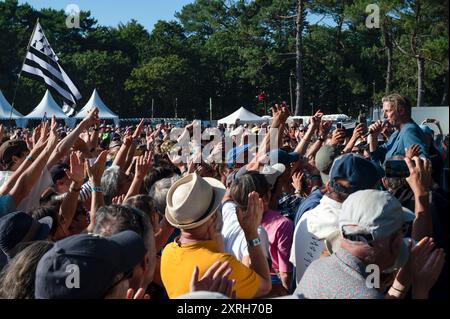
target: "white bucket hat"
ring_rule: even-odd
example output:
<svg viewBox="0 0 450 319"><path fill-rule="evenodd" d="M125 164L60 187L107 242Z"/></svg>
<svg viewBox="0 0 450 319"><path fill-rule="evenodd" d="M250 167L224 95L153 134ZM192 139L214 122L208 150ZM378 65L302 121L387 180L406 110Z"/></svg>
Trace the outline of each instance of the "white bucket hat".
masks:
<svg viewBox="0 0 450 319"><path fill-rule="evenodd" d="M192 229L202 225L210 218L220 205L226 190L225 186L219 181L213 178L203 178L195 173L193 173L182 178L173 184L169 190L166 197L167 203L165 214L167 221L173 226L180 229Z"/></svg>

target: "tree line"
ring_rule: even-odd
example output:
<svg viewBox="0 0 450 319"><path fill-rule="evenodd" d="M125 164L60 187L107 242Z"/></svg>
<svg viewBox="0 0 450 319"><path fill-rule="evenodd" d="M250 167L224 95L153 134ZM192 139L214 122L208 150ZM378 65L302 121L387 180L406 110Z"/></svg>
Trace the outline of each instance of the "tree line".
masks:
<svg viewBox="0 0 450 319"><path fill-rule="evenodd" d="M83 96L80 106L86 102L94 88L98 89L106 104L122 117L150 117L153 99L155 117L172 117L176 114L180 117L209 119L209 99L212 98L214 119L219 118L243 106L261 115L265 114L267 106L280 101L294 102L296 115L308 115L319 107L325 112L355 115L361 110L379 104L381 96L393 91L408 95L415 105L448 105L449 60L448 55L448 1L418 0L379 0L375 2L379 9L379 26L374 28L367 28L367 0L197 0L183 7L173 21L158 21L150 33L134 19L116 27L101 26L89 11L81 11L80 28L66 28L66 16L63 10L45 9L37 10L26 4L19 5L17 0L0 1L0 88L11 102L31 33L38 18L63 67L78 87ZM15 104L18 110L26 115L40 101L46 88L37 81L21 77ZM267 95L264 103L257 98L263 91ZM324 17L314 24L311 17Z"/></svg>

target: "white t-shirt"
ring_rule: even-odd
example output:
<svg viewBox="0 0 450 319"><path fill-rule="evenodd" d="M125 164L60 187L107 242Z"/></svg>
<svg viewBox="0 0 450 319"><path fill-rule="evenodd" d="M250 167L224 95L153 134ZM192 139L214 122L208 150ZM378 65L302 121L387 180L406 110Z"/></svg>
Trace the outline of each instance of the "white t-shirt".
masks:
<svg viewBox="0 0 450 319"><path fill-rule="evenodd" d="M221 232L224 240L225 252L235 256L241 262L244 256L249 256L247 243L244 232L239 223L236 213L236 203L229 201L222 204L222 210L223 226ZM263 251L263 252L267 259L269 255L269 242L267 233L263 227L259 225L258 229L258 233Z"/></svg>
<svg viewBox="0 0 450 319"><path fill-rule="evenodd" d="M296 268L296 280L297 286L307 268L312 262L320 257L322 252L325 248L323 240L333 233L339 228L338 223L338 217L341 211L342 204L332 199L325 195L322 198L318 206L311 210L304 213L297 224L294 233L293 243L291 249L290 261Z"/></svg>
<svg viewBox="0 0 450 319"><path fill-rule="evenodd" d="M37 182L33 187L30 192L20 203L17 208L18 212L19 211L29 212L36 208L40 207L40 199L43 192L48 188L53 185L53 181L50 173L46 166ZM0 188L13 173L12 171L0 171Z"/></svg>

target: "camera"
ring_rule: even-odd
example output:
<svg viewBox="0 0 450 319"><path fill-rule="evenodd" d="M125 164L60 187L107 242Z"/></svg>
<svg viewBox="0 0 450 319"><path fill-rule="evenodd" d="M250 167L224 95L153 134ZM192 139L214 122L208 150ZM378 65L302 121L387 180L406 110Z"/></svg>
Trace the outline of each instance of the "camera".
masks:
<svg viewBox="0 0 450 319"><path fill-rule="evenodd" d="M403 178L409 177L410 173L409 168L405 160L387 160L385 163L385 173L386 177Z"/></svg>

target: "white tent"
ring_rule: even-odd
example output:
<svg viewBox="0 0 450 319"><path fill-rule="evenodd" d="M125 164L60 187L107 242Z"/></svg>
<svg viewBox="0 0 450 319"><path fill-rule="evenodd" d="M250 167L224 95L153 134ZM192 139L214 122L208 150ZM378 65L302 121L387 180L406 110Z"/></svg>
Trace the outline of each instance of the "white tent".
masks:
<svg viewBox="0 0 450 319"><path fill-rule="evenodd" d="M235 124L236 120L239 119L241 124L242 123L261 123L267 121L267 120L249 111L243 107L241 107L236 111L228 116L223 118L218 121L219 124Z"/></svg>
<svg viewBox="0 0 450 319"><path fill-rule="evenodd" d="M23 115L13 108L12 108L11 104L7 101L3 94L1 90L0 91L0 118L1 120L12 119L19 119L23 117Z"/></svg>
<svg viewBox="0 0 450 319"><path fill-rule="evenodd" d="M97 107L99 110L99 118L102 119L110 119L114 120L114 122L117 126L119 123L119 119L118 115L117 115L107 107L101 98L96 89L95 88L89 100L83 108L79 111L75 117L76 119L80 119L85 118L88 114L88 113L92 108Z"/></svg>
<svg viewBox="0 0 450 319"><path fill-rule="evenodd" d="M45 115L49 119L53 117L53 115L58 119L68 119L68 116L63 112L61 108L56 102L49 91L47 90L43 98L39 104L35 107L33 111L23 118L30 119L42 119Z"/></svg>

